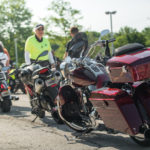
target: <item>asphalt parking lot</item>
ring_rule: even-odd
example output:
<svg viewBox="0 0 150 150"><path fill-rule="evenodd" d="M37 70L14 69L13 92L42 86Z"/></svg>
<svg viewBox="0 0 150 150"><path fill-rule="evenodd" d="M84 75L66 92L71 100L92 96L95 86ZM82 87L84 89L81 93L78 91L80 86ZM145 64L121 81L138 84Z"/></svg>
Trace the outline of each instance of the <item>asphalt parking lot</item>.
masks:
<svg viewBox="0 0 150 150"><path fill-rule="evenodd" d="M60 125L56 124L49 113L46 113L46 117L43 119L37 119L33 124L32 120L36 117L30 113L30 105L27 96L22 94L18 94L21 100L17 101L13 101L13 105L10 113L6 114L0 112L0 150L57 150L112 150L149 150L149 148L145 148L141 147L133 142L128 136L120 133L116 134L107 134L106 132L94 131L86 135L82 135L77 138L73 135L76 133L64 125Z"/></svg>

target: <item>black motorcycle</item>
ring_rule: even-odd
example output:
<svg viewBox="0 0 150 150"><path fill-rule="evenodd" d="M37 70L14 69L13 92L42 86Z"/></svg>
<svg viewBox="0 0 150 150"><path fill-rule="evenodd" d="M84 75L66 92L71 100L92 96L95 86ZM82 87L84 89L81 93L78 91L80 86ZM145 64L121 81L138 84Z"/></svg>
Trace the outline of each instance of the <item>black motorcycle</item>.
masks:
<svg viewBox="0 0 150 150"><path fill-rule="evenodd" d="M6 75L4 69L5 71L3 63L1 63L1 61L4 59L1 59L0 62L0 101L0 105L2 112L9 112L11 109L12 101L11 103L12 98L10 94L9 88L8 88Z"/></svg>
<svg viewBox="0 0 150 150"><path fill-rule="evenodd" d="M32 114L34 114L38 117L43 118L45 115L45 111L51 112L51 114L53 118L57 123L61 124L62 122L62 121L59 117L57 110L56 103L55 105L55 100L57 96L58 92L58 85L61 78L61 76L60 72L59 72L54 69L50 69L49 66L42 67L38 61L39 57L41 57L47 55L48 51L44 51L36 60L35 62L34 62L30 65L25 65L21 70L21 79L23 82L25 86L27 93L28 97L29 97L32 108Z"/></svg>
<svg viewBox="0 0 150 150"><path fill-rule="evenodd" d="M24 85L22 81L21 80L19 74L20 76L20 72L21 70L17 68L15 69L11 69L8 75L8 85L9 83L11 93L15 94L18 90L21 90L24 95L26 93Z"/></svg>

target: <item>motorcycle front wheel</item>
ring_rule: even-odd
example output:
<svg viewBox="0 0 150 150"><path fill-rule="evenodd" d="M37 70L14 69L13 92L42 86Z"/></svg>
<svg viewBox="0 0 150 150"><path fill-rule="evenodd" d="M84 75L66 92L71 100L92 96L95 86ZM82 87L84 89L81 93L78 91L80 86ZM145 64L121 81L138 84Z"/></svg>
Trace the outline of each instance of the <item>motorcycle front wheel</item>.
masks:
<svg viewBox="0 0 150 150"><path fill-rule="evenodd" d="M11 102L11 101L9 97L5 97L1 105L2 112L10 112L12 103Z"/></svg>
<svg viewBox="0 0 150 150"><path fill-rule="evenodd" d="M84 115L79 116L79 118L77 118L74 116L68 118L64 117L64 115L60 109L59 110L60 106L58 101L57 103L59 116L60 116L61 120L63 120L64 123L69 127L75 131L82 133L85 132L83 133L88 133L93 130L93 127L91 121L89 117Z"/></svg>

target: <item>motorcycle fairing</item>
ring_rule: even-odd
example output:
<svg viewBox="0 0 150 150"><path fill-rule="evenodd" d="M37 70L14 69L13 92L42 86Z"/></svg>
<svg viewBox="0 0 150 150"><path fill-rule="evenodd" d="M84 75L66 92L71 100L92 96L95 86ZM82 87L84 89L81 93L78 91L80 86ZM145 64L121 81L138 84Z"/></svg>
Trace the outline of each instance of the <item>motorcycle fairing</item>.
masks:
<svg viewBox="0 0 150 150"><path fill-rule="evenodd" d="M80 99L79 93L77 93L70 85L66 85L62 87L59 90L59 97L60 101L63 100L64 102L64 104L62 106L62 116L68 121L77 121L81 120L79 107Z"/></svg>

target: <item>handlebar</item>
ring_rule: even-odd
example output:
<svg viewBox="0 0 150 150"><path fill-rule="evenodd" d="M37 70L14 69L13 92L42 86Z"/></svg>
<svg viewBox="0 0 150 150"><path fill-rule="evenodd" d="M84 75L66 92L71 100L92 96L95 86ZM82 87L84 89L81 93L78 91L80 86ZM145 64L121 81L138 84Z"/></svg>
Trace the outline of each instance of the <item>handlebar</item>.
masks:
<svg viewBox="0 0 150 150"><path fill-rule="evenodd" d="M103 44L110 43L116 41L116 39L112 38L114 39L106 40L99 40L97 41L93 44L92 44L90 49L96 46L102 46Z"/></svg>
<svg viewBox="0 0 150 150"><path fill-rule="evenodd" d="M113 39L108 40L108 44L109 43L116 41L117 40L113 38Z"/></svg>

